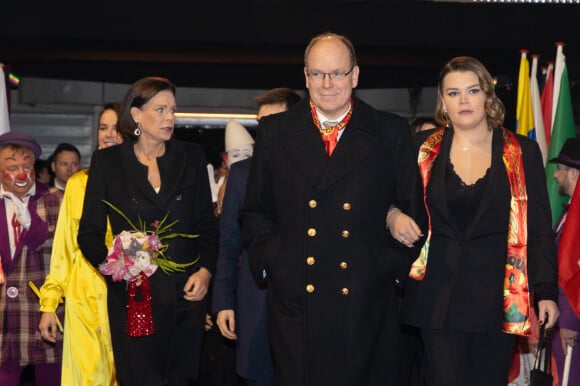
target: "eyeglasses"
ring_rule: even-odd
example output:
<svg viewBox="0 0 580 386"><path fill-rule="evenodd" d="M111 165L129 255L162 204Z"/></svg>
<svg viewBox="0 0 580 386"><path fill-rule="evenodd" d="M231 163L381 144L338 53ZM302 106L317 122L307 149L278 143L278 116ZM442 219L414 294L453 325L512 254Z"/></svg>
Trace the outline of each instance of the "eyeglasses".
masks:
<svg viewBox="0 0 580 386"><path fill-rule="evenodd" d="M329 73L327 73L320 71L314 70L316 71L307 71L308 76L314 81L322 81L324 80L326 76L328 76L330 80L336 81L345 79L353 70L354 66L348 71L341 71L337 70Z"/></svg>

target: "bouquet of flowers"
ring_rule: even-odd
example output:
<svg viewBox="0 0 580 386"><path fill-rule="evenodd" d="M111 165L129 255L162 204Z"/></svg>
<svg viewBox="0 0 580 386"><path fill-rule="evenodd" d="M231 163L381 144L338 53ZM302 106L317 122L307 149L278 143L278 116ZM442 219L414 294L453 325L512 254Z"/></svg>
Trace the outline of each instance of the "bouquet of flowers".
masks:
<svg viewBox="0 0 580 386"><path fill-rule="evenodd" d="M127 331L130 336L146 336L154 333L152 318L150 286L148 278L160 268L166 274L177 271L182 272L188 267L196 263L197 259L188 263L178 263L168 258L165 253L170 246L163 243L164 240L178 237L187 238L195 238L199 235L179 233L168 233L172 226L176 224L178 220L167 223L168 215L167 213L161 221L156 221L152 224L152 229L149 229L139 216L139 226L133 223L123 212L110 202L103 200L104 203L126 220L132 230L125 230L114 237L113 244L109 249L106 261L99 265L99 271L104 275L111 275L113 282L128 281L129 296L127 324ZM136 299L137 289L141 290L141 300Z"/></svg>

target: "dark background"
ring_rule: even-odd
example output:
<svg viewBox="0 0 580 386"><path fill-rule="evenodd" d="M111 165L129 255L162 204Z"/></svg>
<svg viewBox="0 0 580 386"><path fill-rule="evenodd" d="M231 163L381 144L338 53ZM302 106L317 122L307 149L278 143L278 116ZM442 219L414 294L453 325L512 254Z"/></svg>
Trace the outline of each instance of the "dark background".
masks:
<svg viewBox="0 0 580 386"><path fill-rule="evenodd" d="M570 80L577 81L580 70L580 4L529 4L449 3L425 1L349 0L314 0L306 1L272 0L227 1L219 0L160 1L110 0L69 2L12 0L0 3L0 58L17 76L130 83L143 76L160 75L168 77L178 86L260 89L282 86L303 89L303 51L309 39L320 32L331 31L347 35L354 43L362 70L359 88L389 88L435 86L440 67L454 55L472 55L481 60L493 74L498 76L505 87L516 87L520 48L526 48L541 55L540 65L555 60L555 41L565 41Z"/></svg>

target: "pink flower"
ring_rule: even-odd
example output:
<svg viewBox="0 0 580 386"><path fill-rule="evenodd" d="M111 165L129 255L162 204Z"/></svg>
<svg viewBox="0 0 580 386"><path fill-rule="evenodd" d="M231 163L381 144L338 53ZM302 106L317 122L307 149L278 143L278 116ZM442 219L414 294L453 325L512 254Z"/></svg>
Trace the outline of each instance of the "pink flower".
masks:
<svg viewBox="0 0 580 386"><path fill-rule="evenodd" d="M125 278L128 273L128 267L132 264L132 260L130 256L125 255L123 248L123 245L121 237L115 237L113 244L109 250L109 254L107 257L106 262L99 265L100 272L104 275L112 275L113 281L118 282Z"/></svg>
<svg viewBox="0 0 580 386"><path fill-rule="evenodd" d="M167 223L168 214L160 221L155 221L151 224L156 231L147 230L140 216L138 226L113 204L103 199L106 205L126 220L132 231L123 231L116 235L110 248L105 262L99 265L100 272L104 275L111 275L114 282L124 280L131 282L137 281L142 273L148 277L155 273L158 267L166 274L173 272L184 272L186 268L194 264L197 260L186 263L178 263L167 258L164 253L168 250L169 246L162 243L162 238L195 238L199 236L182 233L166 233L178 220Z"/></svg>
<svg viewBox="0 0 580 386"><path fill-rule="evenodd" d="M115 237L105 263L99 265L100 272L105 275L111 275L114 282L118 282L124 279L129 282L135 281L142 271L148 278L156 271L157 265L153 263L153 259L158 254L157 250L161 247L160 239L155 235L152 237L143 232L135 231L123 231Z"/></svg>
<svg viewBox="0 0 580 386"><path fill-rule="evenodd" d="M159 251L159 250L162 246L161 240L159 238L157 234L149 234L146 242L144 245L146 249L154 251Z"/></svg>

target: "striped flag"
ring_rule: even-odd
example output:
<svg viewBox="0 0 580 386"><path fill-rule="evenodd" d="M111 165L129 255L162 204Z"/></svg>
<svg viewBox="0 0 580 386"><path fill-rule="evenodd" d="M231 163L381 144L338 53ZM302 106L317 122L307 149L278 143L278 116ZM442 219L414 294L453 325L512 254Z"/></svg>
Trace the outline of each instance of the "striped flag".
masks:
<svg viewBox="0 0 580 386"><path fill-rule="evenodd" d="M553 77L554 63L550 61L546 70L544 86L541 95L541 99L542 111L545 134L546 144L549 146L551 136L552 122L552 107L553 99L554 81Z"/></svg>
<svg viewBox="0 0 580 386"><path fill-rule="evenodd" d="M5 76L2 64L0 62L0 135L10 131L10 125L9 120L8 107L7 90L5 82Z"/></svg>
<svg viewBox="0 0 580 386"><path fill-rule="evenodd" d="M539 55L532 55L532 67L530 79L530 89L532 106L536 137L542 156L544 164L546 165L548 149L544 130L542 110L538 81L537 80L537 71Z"/></svg>
<svg viewBox="0 0 580 386"><path fill-rule="evenodd" d="M517 103L516 110L516 131L517 133L528 137L535 140L536 136L534 129L534 118L532 108L532 103L530 91L530 78L529 63L527 57L527 50L521 50L521 56L518 83Z"/></svg>
<svg viewBox="0 0 580 386"><path fill-rule="evenodd" d="M553 113L554 119L552 125L552 131L548 153L548 160L557 157L566 140L576 136L573 115L568 75L565 58L563 51L563 43L557 43L557 51L554 81L554 96ZM548 162L546 168L547 185L552 214L553 224L556 222L562 210L562 205L566 202L566 198L558 194L558 187L553 175L556 169L556 164Z"/></svg>

